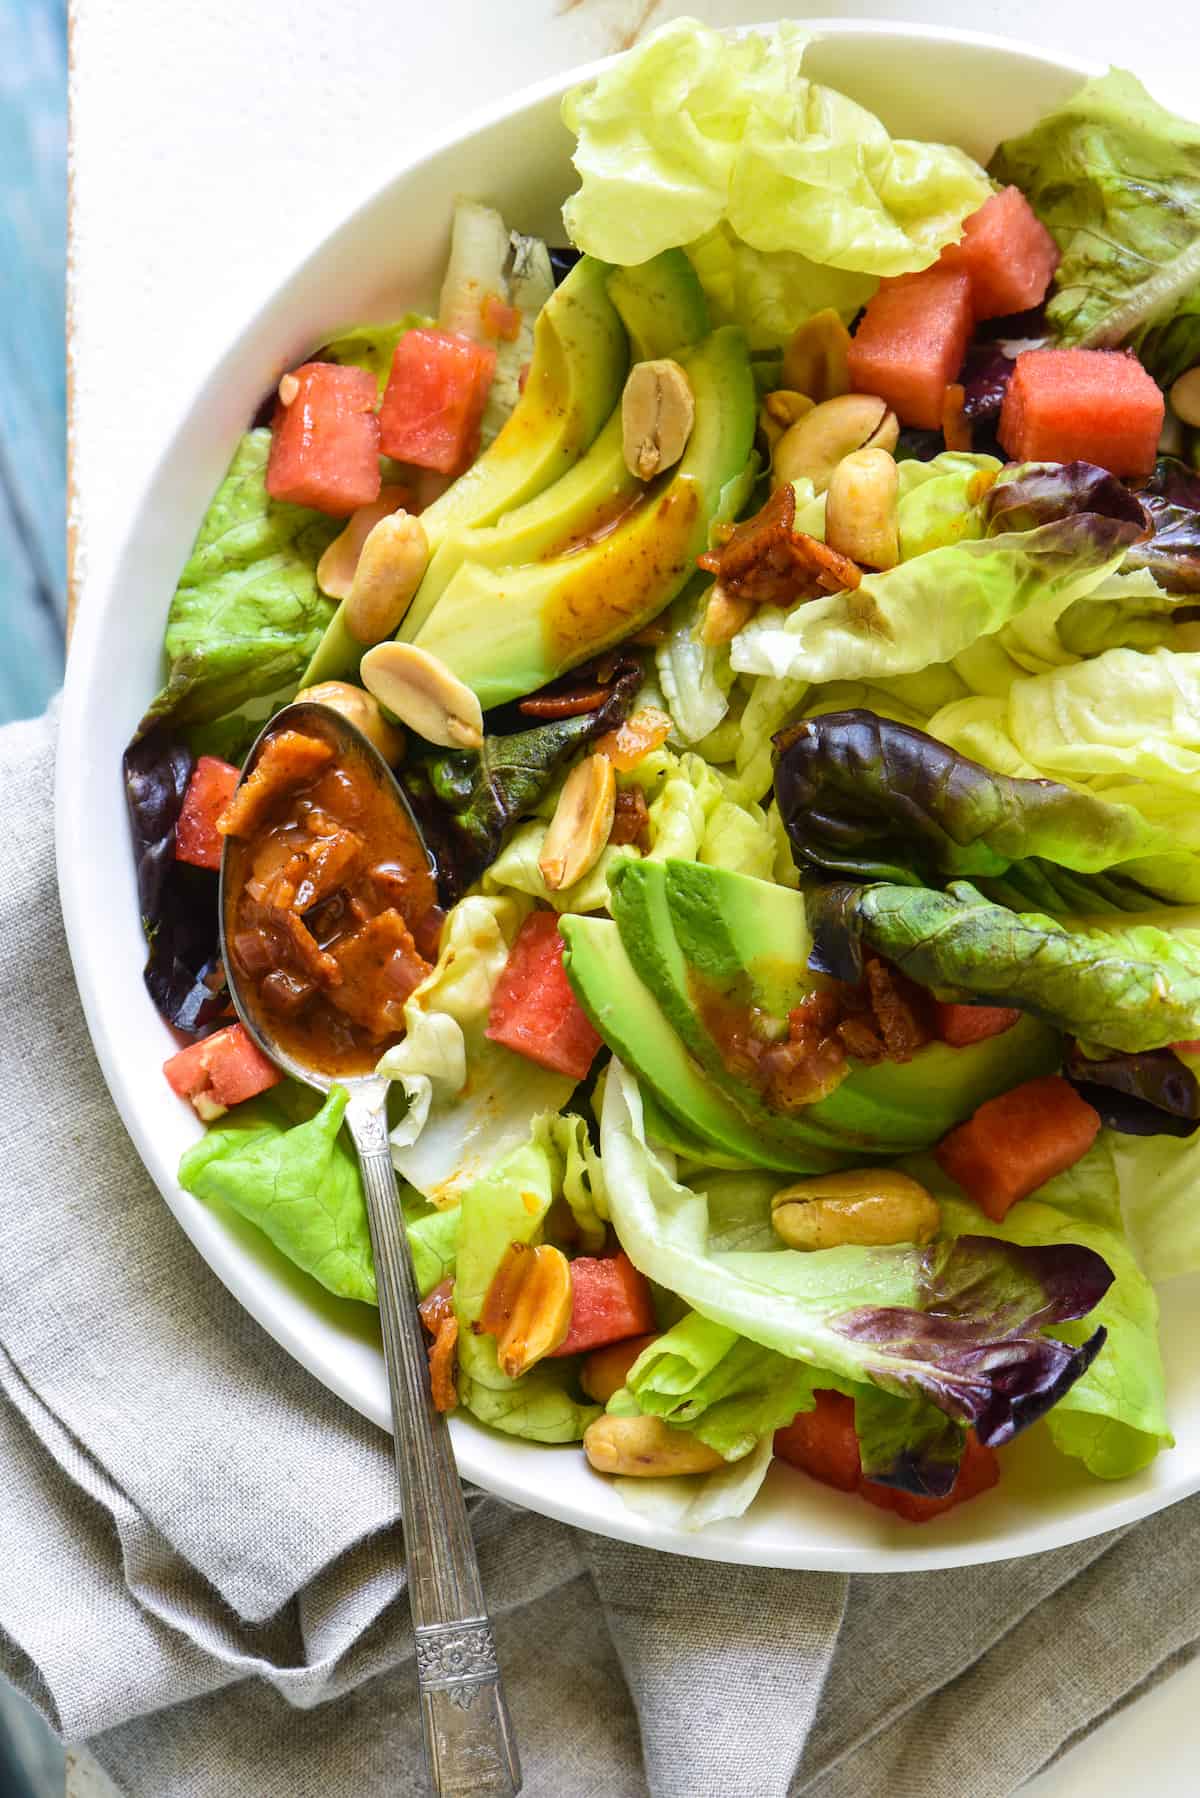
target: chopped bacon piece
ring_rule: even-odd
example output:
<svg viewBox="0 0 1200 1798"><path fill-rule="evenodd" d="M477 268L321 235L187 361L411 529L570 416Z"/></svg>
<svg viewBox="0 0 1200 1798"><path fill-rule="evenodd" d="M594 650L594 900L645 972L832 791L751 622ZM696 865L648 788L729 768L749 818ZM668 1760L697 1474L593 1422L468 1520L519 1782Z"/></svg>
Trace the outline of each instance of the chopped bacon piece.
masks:
<svg viewBox="0 0 1200 1798"><path fill-rule="evenodd" d="M336 754L331 743L291 730L283 730L269 737L252 771L235 794L217 821L217 827L222 836L247 836L253 833L280 799L328 766Z"/></svg>
<svg viewBox="0 0 1200 1798"><path fill-rule="evenodd" d="M552 693L546 692L532 695L518 702L518 710L524 715L540 721L555 721L574 717L598 709L611 695L611 687L594 686L569 692Z"/></svg>
<svg viewBox="0 0 1200 1798"><path fill-rule="evenodd" d="M788 1016L789 1033L787 1041L766 1047L761 1058L766 1077L765 1098L773 1108L785 1111L802 1108L821 1099L834 1090L848 1072L846 1048L835 1033L841 1005L835 992L818 992L807 995Z"/></svg>
<svg viewBox="0 0 1200 1798"><path fill-rule="evenodd" d="M858 587L863 575L858 565L815 537L795 529L795 490L789 483L778 489L754 517L736 526L721 546L698 557L698 566L714 575L730 600L787 606L803 599Z"/></svg>
<svg viewBox="0 0 1200 1798"><path fill-rule="evenodd" d="M866 962L865 975L871 1008L883 1039L887 1059L898 1062L909 1062L915 1052L931 1040L934 1034L928 993L881 959L871 958Z"/></svg>
<svg viewBox="0 0 1200 1798"><path fill-rule="evenodd" d="M446 1278L423 1299L418 1308L423 1325L432 1338L427 1350L430 1369L431 1392L436 1409L444 1414L456 1408L458 1400L455 1378L458 1323L452 1303L453 1279Z"/></svg>
<svg viewBox="0 0 1200 1798"><path fill-rule="evenodd" d="M304 913L352 882L360 870L365 857L366 847L362 836L346 828L331 835L314 837L296 856L282 878L293 886L292 909Z"/></svg>
<svg viewBox="0 0 1200 1798"><path fill-rule="evenodd" d="M304 922L296 912L288 910L280 913L280 919L296 960L309 974L316 984L324 988L334 988L341 984L343 977L338 961L329 953L321 948Z"/></svg>
<svg viewBox="0 0 1200 1798"><path fill-rule="evenodd" d="M354 933L338 940L331 953L340 974L340 984L329 995L334 1004L374 1036L381 1038L405 1027L404 1004L411 993L429 972L429 964L419 954L407 925L398 910L390 909L375 916Z"/></svg>
<svg viewBox="0 0 1200 1798"><path fill-rule="evenodd" d="M644 850L649 847L649 813L644 793L639 786L618 791L613 822L609 837L609 843L615 846L634 845Z"/></svg>

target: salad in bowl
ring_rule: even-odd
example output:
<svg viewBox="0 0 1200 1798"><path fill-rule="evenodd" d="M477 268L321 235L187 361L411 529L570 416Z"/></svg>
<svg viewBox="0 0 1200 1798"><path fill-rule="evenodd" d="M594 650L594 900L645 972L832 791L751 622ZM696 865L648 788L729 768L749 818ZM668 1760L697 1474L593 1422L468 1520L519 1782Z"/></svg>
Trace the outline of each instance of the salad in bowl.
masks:
<svg viewBox="0 0 1200 1798"><path fill-rule="evenodd" d="M1193 1199L1200 1114L1200 133L1113 71L979 164L954 146L893 138L867 109L809 78L798 27L730 39L684 19L604 68L565 99L579 180L557 245L520 233L478 193L459 200L437 310L330 328L265 397L201 523L166 619L166 672L123 757L152 1000L179 1040L164 1075L205 1124L178 1176L199 1202L235 1211L331 1293L370 1306L376 1293L366 1212L336 1076L376 1069L391 1082L391 1144L427 1323L433 1396L498 1432L578 1450L633 1508L694 1528L747 1509L775 1456L847 1495L922 1524L1003 1481L1006 1443L1033 1425L1098 1480L1132 1476L1172 1444L1154 1282L1200 1264ZM296 697L349 717L396 773L412 829L386 839L361 778L318 735L263 726ZM244 878L225 949L283 1038L320 1049L328 1097L286 1081L235 1019L220 944L220 867L233 856Z"/></svg>

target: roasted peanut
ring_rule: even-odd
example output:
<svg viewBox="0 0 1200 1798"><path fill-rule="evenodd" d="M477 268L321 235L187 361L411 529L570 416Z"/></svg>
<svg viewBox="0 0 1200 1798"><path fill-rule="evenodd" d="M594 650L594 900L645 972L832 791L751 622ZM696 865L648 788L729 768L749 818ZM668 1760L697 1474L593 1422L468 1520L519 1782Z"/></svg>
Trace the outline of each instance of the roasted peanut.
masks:
<svg viewBox="0 0 1200 1798"><path fill-rule="evenodd" d="M866 448L844 457L834 468L827 491L825 518L825 543L860 565L879 570L891 569L899 562L898 511L899 480L897 466L891 454L883 448Z"/></svg>
<svg viewBox="0 0 1200 1798"><path fill-rule="evenodd" d="M717 646L730 642L750 619L756 608L751 600L728 594L718 581L711 589L699 633L701 642L707 646Z"/></svg>
<svg viewBox="0 0 1200 1798"><path fill-rule="evenodd" d="M781 388L766 394L760 407L758 419L758 427L767 451L773 454L775 446L788 428L813 409L814 403L807 395Z"/></svg>
<svg viewBox="0 0 1200 1798"><path fill-rule="evenodd" d="M402 510L383 517L372 527L363 543L345 605L345 623L359 643L376 644L393 635L408 609L429 561L429 545L420 519Z"/></svg>
<svg viewBox="0 0 1200 1798"><path fill-rule="evenodd" d="M908 1242L923 1243L932 1239L940 1224L940 1214L936 1202L923 1186L903 1173L887 1168L869 1168L830 1173L799 1180L776 1192L772 1200L771 1219L775 1231L790 1248L815 1251L844 1245L875 1246Z"/></svg>
<svg viewBox="0 0 1200 1798"><path fill-rule="evenodd" d="M803 478L810 478L817 493L825 492L835 467L846 455L865 447L895 448L899 434L899 421L883 400L874 395L847 393L818 405L787 430L775 448L772 465L773 490Z"/></svg>
<svg viewBox="0 0 1200 1798"><path fill-rule="evenodd" d="M598 1403L605 1404L624 1385L627 1374L644 1349L658 1338L652 1333L612 1343L593 1351L583 1360L579 1377L584 1392Z"/></svg>
<svg viewBox="0 0 1200 1798"><path fill-rule="evenodd" d="M622 1417L605 1415L592 1423L585 1432L582 1443L590 1464L598 1471L610 1474L641 1477L707 1472L724 1465L723 1457L687 1431L670 1426L657 1417L645 1416Z"/></svg>
<svg viewBox="0 0 1200 1798"><path fill-rule="evenodd" d="M426 741L444 747L479 749L483 739L483 719L479 699L439 658L411 644L389 641L378 644L364 655L359 668L365 686L383 706Z"/></svg>
<svg viewBox="0 0 1200 1798"><path fill-rule="evenodd" d="M280 404L286 408L293 404L300 391L300 384L298 378L291 372L284 374L279 381L277 393Z"/></svg>
<svg viewBox="0 0 1200 1798"><path fill-rule="evenodd" d="M554 892L573 885L595 866L609 839L615 813L616 783L612 761L605 755L595 753L584 758L567 776L539 855L539 870L548 889Z"/></svg>
<svg viewBox="0 0 1200 1798"><path fill-rule="evenodd" d="M678 363L666 358L635 363L626 381L622 401L623 454L628 469L641 480L648 480L680 460L692 431L695 414L694 398L686 373Z"/></svg>
<svg viewBox="0 0 1200 1798"><path fill-rule="evenodd" d="M1188 370L1176 379L1169 391L1170 404L1177 417L1186 425L1195 428L1200 428L1200 365Z"/></svg>
<svg viewBox="0 0 1200 1798"><path fill-rule="evenodd" d="M508 1377L517 1378L564 1341L569 1327L572 1307L572 1291L569 1264L561 1250L548 1244L534 1246L513 1241L506 1252L484 1298L479 1319L481 1329L496 1336L497 1362Z"/></svg>
<svg viewBox="0 0 1200 1798"><path fill-rule="evenodd" d="M362 732L392 767L403 758L406 746L403 732L384 718L377 700L365 690L350 683L335 680L324 682L303 690L296 695L297 702L308 701L324 705L338 712Z"/></svg>
<svg viewBox="0 0 1200 1798"><path fill-rule="evenodd" d="M350 516L344 528L323 553L317 566L317 580L322 592L335 599L344 600L350 593L362 549L372 529L381 519L404 508L412 497L408 488L396 485L383 486L376 500L359 508Z"/></svg>
<svg viewBox="0 0 1200 1798"><path fill-rule="evenodd" d="M847 393L850 389L848 358L851 336L836 311L827 308L815 314L794 332L784 352L782 374L785 386L807 395L818 404Z"/></svg>

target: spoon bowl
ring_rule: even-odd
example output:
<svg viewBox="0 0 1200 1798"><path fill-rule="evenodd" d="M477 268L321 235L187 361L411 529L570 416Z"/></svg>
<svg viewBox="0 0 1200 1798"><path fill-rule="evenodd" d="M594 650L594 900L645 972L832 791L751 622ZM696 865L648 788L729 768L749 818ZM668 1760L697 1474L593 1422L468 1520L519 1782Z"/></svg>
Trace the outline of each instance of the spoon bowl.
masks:
<svg viewBox="0 0 1200 1798"><path fill-rule="evenodd" d="M237 1016L259 1049L287 1075L325 1094L338 1085L349 1093L345 1119L358 1153L372 1244L385 1361L391 1402L395 1461L400 1488L425 1750L434 1792L449 1798L469 1793L507 1798L521 1789L520 1770L472 1539L445 1416L433 1403L414 1272L388 1140L386 1104L389 1083L374 1073L374 1062L387 1044L376 1043L361 1070L306 1057L297 1048L298 1035L273 1026L240 978L232 931L251 858L239 839L225 835L221 861L219 906L221 955ZM331 745L338 770L357 765L395 812L392 821L427 860L432 886L432 863L403 792L383 758L357 727L331 708L315 702L298 702L271 717L249 752L235 793L243 790L270 739L287 730Z"/></svg>

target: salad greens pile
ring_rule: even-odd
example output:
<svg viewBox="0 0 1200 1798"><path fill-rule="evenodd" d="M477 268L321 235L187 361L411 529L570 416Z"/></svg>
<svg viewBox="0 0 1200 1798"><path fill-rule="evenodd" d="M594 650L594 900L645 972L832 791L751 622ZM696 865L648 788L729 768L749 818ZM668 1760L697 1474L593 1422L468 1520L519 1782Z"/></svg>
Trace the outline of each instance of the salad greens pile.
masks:
<svg viewBox="0 0 1200 1798"><path fill-rule="evenodd" d="M426 498L431 562L398 635L453 661L456 632L490 708L478 748L410 741L397 771L437 865L441 944L378 1068L392 1083L392 1148L421 1295L447 1289L457 1332L457 1400L484 1425L544 1443L577 1442L598 1418L651 1420L708 1452L694 1473L617 1480L631 1506L689 1529L746 1509L768 1472L774 1437L836 1395L851 1402L861 1480L924 1500L950 1500L966 1454L1001 1447L1033 1423L1100 1479L1134 1475L1171 1443L1153 1282L1200 1268L1200 427L1182 404L1152 474L1122 479L1095 460L1007 458L992 431L1021 346L1126 350L1166 389L1200 365L1200 128L1164 112L1130 75L1113 70L996 150L987 171L954 146L894 139L869 111L804 74L807 33L795 24L732 39L685 18L669 25L565 98L579 184L562 214L577 259L512 233L488 206L460 202L441 311L337 331L314 359L370 372L384 396L397 348L412 330L478 335L481 293L502 336L471 465L437 498L427 470L384 463L384 475ZM762 588L723 634L710 627L727 576L702 572L771 495L771 435L753 415L798 327L822 314L840 342L885 281L953 262L966 222L1000 189L1018 189L1061 256L1044 307L978 323L967 362L995 392L966 411L973 447L925 430L896 444L895 561L842 581ZM169 610L165 678L125 758L152 998L175 1028L200 1037L228 1015L216 937L216 873L174 860L177 824L197 755L239 762L264 719L314 677L357 676L361 654L316 569L344 520L268 493L271 429L246 433L202 524ZM184 1155L179 1180L200 1201L233 1209L330 1293L375 1303L370 1232L339 1086L322 1102L287 1081L219 1117ZM573 1342L514 1375L480 1318L512 1246L553 1245L573 1262L627 1256L657 1319L601 1394ZM1097 1123L1071 1157L994 1206L938 1147L1028 1083L1092 1106ZM935 1236L797 1249L771 1220L785 1184L884 1165L916 1179L938 1208ZM495 1006L531 921L557 916L567 978L598 1047L587 1075L501 1041ZM631 366L664 356L693 373L698 400L685 461L639 481L622 450L620 389ZM547 838L571 770L598 753L613 760L612 833L570 884L548 884ZM831 506L824 488L798 477L787 544L822 570Z"/></svg>

